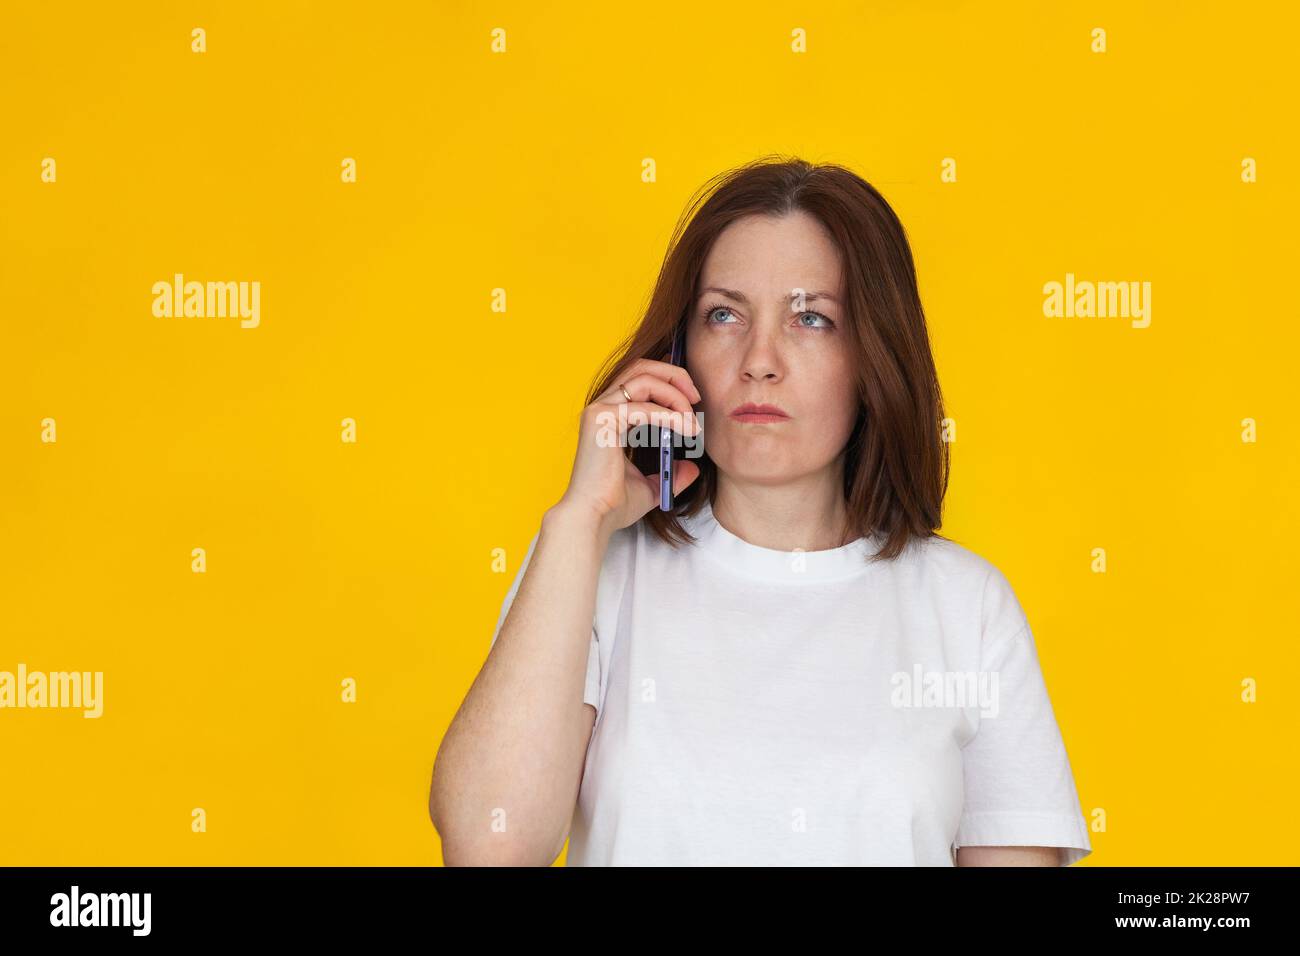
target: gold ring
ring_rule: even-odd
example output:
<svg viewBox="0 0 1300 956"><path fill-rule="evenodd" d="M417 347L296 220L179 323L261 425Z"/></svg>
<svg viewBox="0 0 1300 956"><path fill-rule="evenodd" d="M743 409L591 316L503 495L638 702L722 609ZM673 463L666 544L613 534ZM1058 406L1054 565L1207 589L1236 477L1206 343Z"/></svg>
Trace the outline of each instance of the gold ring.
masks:
<svg viewBox="0 0 1300 956"><path fill-rule="evenodd" d="M620 383L619 387L628 402L632 402L633 400L632 396L628 392L624 385Z"/></svg>

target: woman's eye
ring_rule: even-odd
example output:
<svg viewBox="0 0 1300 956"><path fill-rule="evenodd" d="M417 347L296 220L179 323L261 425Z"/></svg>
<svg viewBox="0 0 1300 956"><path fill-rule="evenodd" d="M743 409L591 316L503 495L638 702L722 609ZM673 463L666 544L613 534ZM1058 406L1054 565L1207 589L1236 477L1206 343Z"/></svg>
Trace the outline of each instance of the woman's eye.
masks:
<svg viewBox="0 0 1300 956"><path fill-rule="evenodd" d="M832 320L820 313L812 312L804 312L799 317L799 322L804 328L823 329L831 329L835 327ZM710 308L705 311L705 321L714 324L734 324L738 321L729 307L718 306ZM715 318L719 316L731 316L730 320Z"/></svg>

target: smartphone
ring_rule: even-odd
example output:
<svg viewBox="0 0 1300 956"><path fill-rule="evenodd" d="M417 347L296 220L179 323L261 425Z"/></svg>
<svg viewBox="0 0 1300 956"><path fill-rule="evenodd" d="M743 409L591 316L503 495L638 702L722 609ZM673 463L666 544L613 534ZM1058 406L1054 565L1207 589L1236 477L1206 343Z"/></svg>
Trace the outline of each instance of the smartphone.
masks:
<svg viewBox="0 0 1300 956"><path fill-rule="evenodd" d="M674 477L674 449L671 428L660 426L659 438L660 511L672 511L674 505L673 483ZM674 333L671 348L670 363L684 368L684 331L680 324Z"/></svg>

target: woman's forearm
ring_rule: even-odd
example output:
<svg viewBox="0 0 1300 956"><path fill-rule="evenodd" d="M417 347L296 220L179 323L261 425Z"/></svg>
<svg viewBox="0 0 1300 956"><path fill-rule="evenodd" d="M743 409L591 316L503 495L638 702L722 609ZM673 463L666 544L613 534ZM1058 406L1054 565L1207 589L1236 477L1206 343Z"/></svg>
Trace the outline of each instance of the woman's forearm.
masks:
<svg viewBox="0 0 1300 956"><path fill-rule="evenodd" d="M492 649L447 732L436 757L430 796L430 815L442 841L445 865L550 865L562 849L577 798L583 764L594 720L593 710L582 702L599 572L610 535L593 513L562 503L546 511L534 552Z"/></svg>

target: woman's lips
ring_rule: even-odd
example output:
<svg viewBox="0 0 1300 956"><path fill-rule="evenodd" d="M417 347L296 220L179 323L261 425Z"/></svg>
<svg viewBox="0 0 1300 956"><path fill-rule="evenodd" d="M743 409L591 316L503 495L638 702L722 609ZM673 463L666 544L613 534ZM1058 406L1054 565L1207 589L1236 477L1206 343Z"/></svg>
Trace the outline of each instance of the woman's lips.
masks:
<svg viewBox="0 0 1300 956"><path fill-rule="evenodd" d="M743 404L732 411L731 416L736 421L747 423L775 423L789 420L789 416L776 406L768 404L757 404L752 402Z"/></svg>

